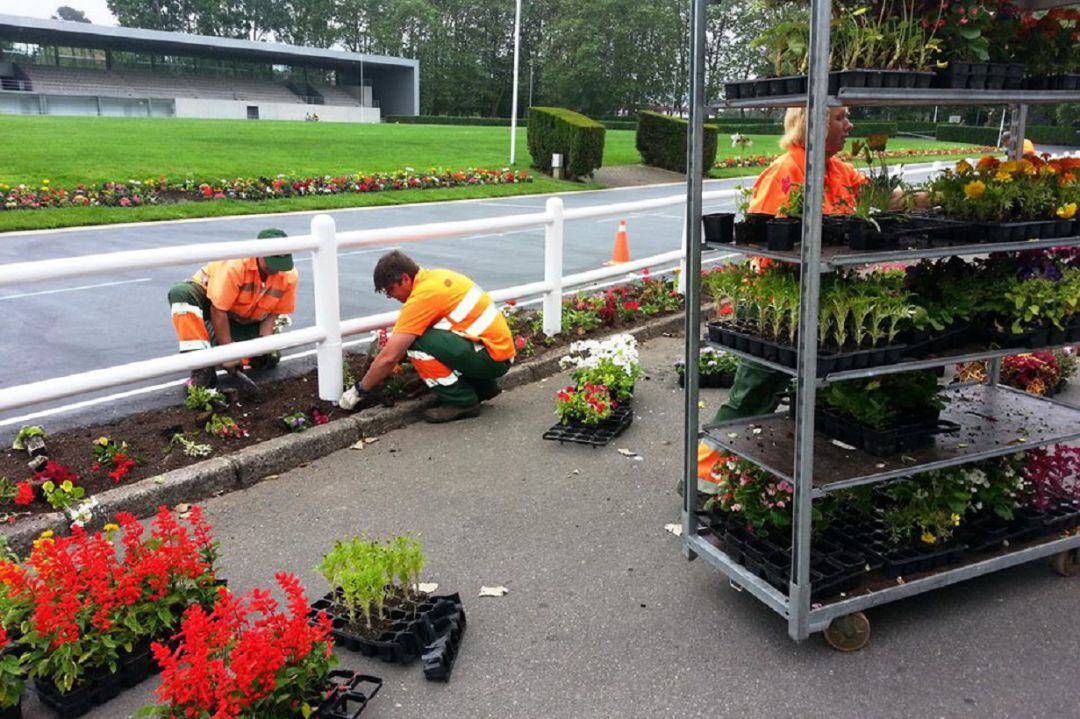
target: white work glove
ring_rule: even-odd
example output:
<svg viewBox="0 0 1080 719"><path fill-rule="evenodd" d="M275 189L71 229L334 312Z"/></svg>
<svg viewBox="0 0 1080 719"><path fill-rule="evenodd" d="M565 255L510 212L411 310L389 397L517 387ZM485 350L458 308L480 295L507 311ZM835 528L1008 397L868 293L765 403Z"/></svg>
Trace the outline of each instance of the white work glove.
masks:
<svg viewBox="0 0 1080 719"><path fill-rule="evenodd" d="M370 393L362 388L359 383L355 383L354 387L344 392L338 402L339 407L348 411L355 409L365 397L367 397Z"/></svg>

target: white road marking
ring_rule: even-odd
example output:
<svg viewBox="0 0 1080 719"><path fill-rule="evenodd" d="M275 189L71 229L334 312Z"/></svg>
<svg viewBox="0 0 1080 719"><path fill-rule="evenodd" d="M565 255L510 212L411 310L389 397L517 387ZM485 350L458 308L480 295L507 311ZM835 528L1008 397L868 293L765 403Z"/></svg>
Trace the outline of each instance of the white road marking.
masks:
<svg viewBox="0 0 1080 719"><path fill-rule="evenodd" d="M28 297L54 294L113 286L146 282L150 281L152 278L140 278L140 279L110 282L90 285L85 285L73 287L16 294L4 296L0 296L0 301L16 299Z"/></svg>

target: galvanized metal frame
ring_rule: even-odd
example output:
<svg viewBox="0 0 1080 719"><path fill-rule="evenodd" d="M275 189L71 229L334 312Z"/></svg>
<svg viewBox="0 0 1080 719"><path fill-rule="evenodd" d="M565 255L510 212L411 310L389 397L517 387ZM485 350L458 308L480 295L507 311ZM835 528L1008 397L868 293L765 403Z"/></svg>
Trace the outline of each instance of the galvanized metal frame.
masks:
<svg viewBox="0 0 1080 719"><path fill-rule="evenodd" d="M954 355L943 355L936 358L906 361L895 364L830 373L816 381L819 387L835 382L861 378L875 377L904 372L938 367L944 365L965 363L979 360L994 359L1024 353L1025 348L990 349ZM797 373L796 369L715 342L707 341L706 345L736 356L793 376ZM1039 350L1051 350L1076 345L1070 342L1064 344L1047 346ZM744 423L749 421L745 418L731 421L735 423Z"/></svg>
<svg viewBox="0 0 1080 719"><path fill-rule="evenodd" d="M865 105L972 104L1013 104L1012 137L1023 139L1028 105L1080 101L1080 92L877 89L843 89L835 98L827 95L831 0L811 0L810 59L807 95L727 101L707 107L807 107L806 181L800 264L800 314L798 354L795 463L790 475L795 485L792 572L787 598L698 535L694 510L697 482L696 448L700 437L709 443L712 439L699 431L697 362L700 309L701 174L704 103L704 22L707 0L692 0L692 55L688 139L687 236L690 240L687 255L686 365L684 454L683 553L690 559L700 556L787 620L790 637L802 641L812 632L823 631L834 618L1046 556L1080 548L1080 534L1054 540L861 596L811 609L809 577L812 501L826 491L813 489L815 388L824 382L816 377L818 308L821 273L832 268L822 263L820 241L824 183L824 141L827 131L829 107ZM872 259L854 256L842 264L991 252L986 244L977 248L944 248L940 251L915 251L877 254ZM998 450L861 478L858 483L875 482L940 466L951 466L1005 453ZM991 381L996 387L1001 357L1009 352L998 350L963 356L991 358ZM890 367L835 374L828 381L901 371ZM906 363L905 369L951 364L954 357L941 360ZM789 256L733 246L731 250L791 261ZM1066 5L1058 0L1028 0L1031 8ZM715 425L713 430L750 421L744 419ZM790 369L754 358L758 362L791 374ZM1023 242L1025 250L1049 245ZM1078 238L1050 244L1080 244ZM1056 443L1080 435L1080 431L1070 437L1054 438ZM1020 249L1014 245L992 249L1011 250ZM827 488L851 485L853 479ZM762 421L778 421L775 416Z"/></svg>

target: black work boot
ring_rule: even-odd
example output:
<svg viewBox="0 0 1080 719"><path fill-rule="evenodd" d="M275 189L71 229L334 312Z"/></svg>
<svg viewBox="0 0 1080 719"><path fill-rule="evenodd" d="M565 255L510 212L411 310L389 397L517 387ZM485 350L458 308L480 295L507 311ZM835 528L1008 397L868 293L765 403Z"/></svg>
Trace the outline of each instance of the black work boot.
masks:
<svg viewBox="0 0 1080 719"><path fill-rule="evenodd" d="M424 410L423 416L425 420L430 423L444 423L478 416L480 409L479 404L469 406L451 405L440 405Z"/></svg>
<svg viewBox="0 0 1080 719"><path fill-rule="evenodd" d="M211 367L197 369L192 371L189 381L190 385L206 388L212 388L217 386L217 378L216 369Z"/></svg>

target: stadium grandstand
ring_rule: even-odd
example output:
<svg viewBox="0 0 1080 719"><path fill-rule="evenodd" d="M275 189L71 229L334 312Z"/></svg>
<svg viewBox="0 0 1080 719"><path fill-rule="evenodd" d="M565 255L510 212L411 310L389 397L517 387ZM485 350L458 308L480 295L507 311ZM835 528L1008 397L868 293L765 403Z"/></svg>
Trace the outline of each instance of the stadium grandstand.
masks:
<svg viewBox="0 0 1080 719"><path fill-rule="evenodd" d="M4 15L0 14L0 114L36 114L294 120L316 119L335 122L380 122L381 113L416 116L419 108L419 64L416 60L272 43Z"/></svg>

